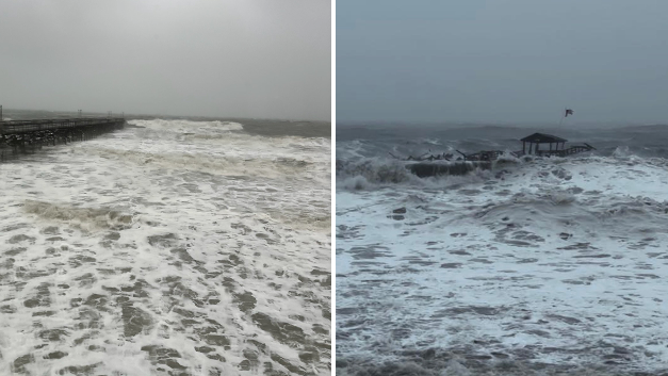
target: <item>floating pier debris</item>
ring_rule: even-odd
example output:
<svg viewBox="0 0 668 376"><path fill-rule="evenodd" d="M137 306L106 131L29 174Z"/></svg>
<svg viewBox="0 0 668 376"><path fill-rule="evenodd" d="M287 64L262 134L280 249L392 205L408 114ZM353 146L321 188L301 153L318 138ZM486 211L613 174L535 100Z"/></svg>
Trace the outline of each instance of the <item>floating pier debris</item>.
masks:
<svg viewBox="0 0 668 376"><path fill-rule="evenodd" d="M567 140L557 136L541 133L535 133L521 139L522 143L522 151L486 150L468 154L455 150L460 156L444 153L435 155L427 153L417 157L411 156L401 158L389 153L393 158L408 162L406 168L419 177L427 177L441 175L463 175L477 169L491 170L493 165L502 155L507 154L517 158L527 155L546 157L555 156L564 157L578 153L596 150L596 148L586 143L582 145L574 145L566 148ZM541 150L541 144L549 146Z"/></svg>

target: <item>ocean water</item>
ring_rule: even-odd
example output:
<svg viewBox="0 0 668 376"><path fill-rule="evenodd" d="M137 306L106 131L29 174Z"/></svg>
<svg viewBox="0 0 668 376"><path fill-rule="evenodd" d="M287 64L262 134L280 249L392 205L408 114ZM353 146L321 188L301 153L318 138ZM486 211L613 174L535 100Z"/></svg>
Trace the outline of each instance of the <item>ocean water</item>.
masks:
<svg viewBox="0 0 668 376"><path fill-rule="evenodd" d="M668 375L668 150L668 126L538 129L525 127L457 126L338 126L337 131L336 285L337 297L337 375ZM575 143L587 142L598 150L565 158L527 158L501 157L490 170L474 170L465 175L416 178L396 156L499 150L521 150L519 139L536 131L555 134Z"/></svg>
<svg viewBox="0 0 668 376"><path fill-rule="evenodd" d="M330 375L331 232L330 227L330 150L329 125L253 120L230 121L197 119L148 118L131 120L125 129L87 141L47 147L0 164L0 375L189 375L286 374ZM20 118L22 114L4 114L9 118Z"/></svg>

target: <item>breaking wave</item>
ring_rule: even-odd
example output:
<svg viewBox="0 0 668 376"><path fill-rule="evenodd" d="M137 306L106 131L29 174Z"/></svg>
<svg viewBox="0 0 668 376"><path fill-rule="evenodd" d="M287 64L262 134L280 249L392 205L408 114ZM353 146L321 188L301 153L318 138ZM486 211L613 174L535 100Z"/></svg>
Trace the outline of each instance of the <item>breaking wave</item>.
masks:
<svg viewBox="0 0 668 376"><path fill-rule="evenodd" d="M208 133L221 132L238 131L243 130L243 125L235 122L221 121L199 121L164 119L155 119L151 120L129 120L128 123L135 126L149 129L185 133L189 132Z"/></svg>
<svg viewBox="0 0 668 376"><path fill-rule="evenodd" d="M337 187L346 190L364 190L375 189L397 185L409 185L427 187L432 187L457 185L467 182L478 181L483 178L490 176L493 172L499 172L506 168L511 168L517 164L524 163L519 159L508 156L503 156L491 164L491 168L485 164L473 162L426 162L422 163L408 162L385 158L363 158L350 161L337 160L336 164ZM428 178L421 177L424 173Z"/></svg>
<svg viewBox="0 0 668 376"><path fill-rule="evenodd" d="M402 162L378 158L371 158L358 161L347 162L340 160L336 161L337 178L341 181L340 185L345 188L348 187L367 186L370 184L392 184L403 183L411 181L414 177Z"/></svg>
<svg viewBox="0 0 668 376"><path fill-rule="evenodd" d="M121 160L143 166L159 168L189 170L228 176L248 176L283 179L296 174L307 174L311 168L313 163L309 161L291 158L274 157L267 155L259 156L243 155L237 156L220 154L213 151L177 152L170 152L166 150L164 152L106 148L96 145L86 149L87 154L93 153L107 159L116 160Z"/></svg>

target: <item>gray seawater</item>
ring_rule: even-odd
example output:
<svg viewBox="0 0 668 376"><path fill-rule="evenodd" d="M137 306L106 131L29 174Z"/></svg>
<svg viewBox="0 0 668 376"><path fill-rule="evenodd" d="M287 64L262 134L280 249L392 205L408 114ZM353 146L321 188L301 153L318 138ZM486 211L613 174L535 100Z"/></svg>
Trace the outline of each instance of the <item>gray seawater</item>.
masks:
<svg viewBox="0 0 668 376"><path fill-rule="evenodd" d="M127 128L86 141L48 147L0 163L0 342L0 374L43 375L177 375L286 374L330 375L330 289L330 124L234 119L144 117L131 119ZM34 113L4 111L8 118L33 117Z"/></svg>
<svg viewBox="0 0 668 376"><path fill-rule="evenodd" d="M337 125L337 291L337 375L668 375L668 283L668 148L668 125L589 128L546 128L483 126L391 126ZM508 156L496 162L491 170L475 170L466 175L417 178L388 153L398 156L498 150L521 150L519 139L534 132L552 133L575 143L587 142L598 150L565 158L518 159Z"/></svg>

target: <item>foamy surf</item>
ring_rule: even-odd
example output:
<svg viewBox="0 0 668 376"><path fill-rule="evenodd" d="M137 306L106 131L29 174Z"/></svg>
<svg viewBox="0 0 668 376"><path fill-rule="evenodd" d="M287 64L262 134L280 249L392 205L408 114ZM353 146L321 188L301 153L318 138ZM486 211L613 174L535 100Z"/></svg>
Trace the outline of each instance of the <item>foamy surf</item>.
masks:
<svg viewBox="0 0 668 376"><path fill-rule="evenodd" d="M374 150L400 145L381 140L352 143L347 165L368 167L339 170L340 187L337 194L337 372L346 375L387 374L446 375L658 375L667 372L668 356L665 316L668 312L666 284L661 282L668 271L668 255L664 246L668 241L668 171L665 157L639 156L632 150L611 148L610 154L565 158L521 160L486 171L473 171L466 175L419 179L407 175L399 180L392 159L372 156ZM351 171L359 171L360 184L349 184L355 177ZM348 144L339 145L344 156ZM359 149L365 142L371 148Z"/></svg>
<svg viewBox="0 0 668 376"><path fill-rule="evenodd" d="M59 146L0 165L3 176L0 221L0 374L145 375L299 374L330 375L330 325L329 140L294 136L268 138L246 133L238 123L159 120L131 121L142 128L131 128L86 142Z"/></svg>

